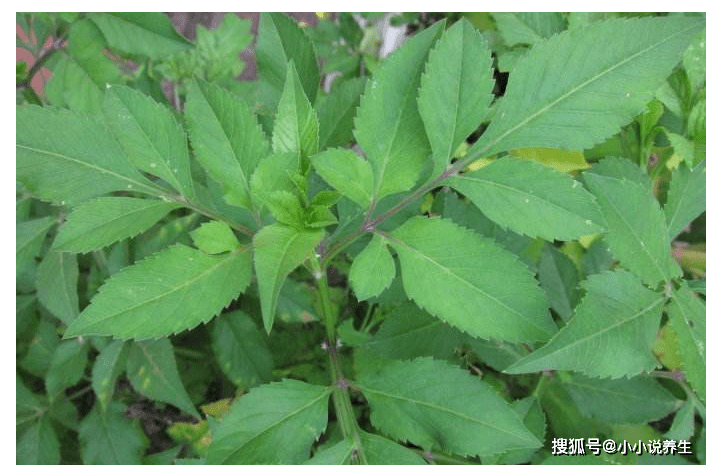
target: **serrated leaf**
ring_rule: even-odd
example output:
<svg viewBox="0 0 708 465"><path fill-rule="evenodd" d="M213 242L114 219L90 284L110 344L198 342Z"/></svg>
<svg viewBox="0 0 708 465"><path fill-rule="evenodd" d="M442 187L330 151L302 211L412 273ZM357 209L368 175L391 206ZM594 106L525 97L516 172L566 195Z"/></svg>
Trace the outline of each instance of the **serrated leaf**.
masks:
<svg viewBox="0 0 708 465"><path fill-rule="evenodd" d="M272 142L273 152L293 152L298 154L301 166L305 168L309 166L309 157L315 154L319 148L319 125L316 113L308 100L300 82L294 63L291 61L288 65L286 77L273 126Z"/></svg>
<svg viewBox="0 0 708 465"><path fill-rule="evenodd" d="M110 335L122 339L141 339L162 337L188 329L209 320L217 314L246 288L251 279L250 253L242 251L216 256L208 255L179 243L113 275L101 288L90 304L68 328L63 337L73 337L84 334Z"/></svg>
<svg viewBox="0 0 708 465"><path fill-rule="evenodd" d="M26 423L31 422L43 416L47 410L47 406L31 391L25 386L20 377L16 373L16 424L18 428Z"/></svg>
<svg viewBox="0 0 708 465"><path fill-rule="evenodd" d="M209 254L216 254L234 251L239 245L238 240L231 229L227 224L220 221L211 221L200 225L196 230L189 232L196 246L201 250Z"/></svg>
<svg viewBox="0 0 708 465"><path fill-rule="evenodd" d="M680 409L676 413L672 422L671 427L666 433L664 437L676 440L689 440L694 433L696 425L695 422L695 414L696 404L694 400L689 397Z"/></svg>
<svg viewBox="0 0 708 465"><path fill-rule="evenodd" d="M681 366L687 380L702 400L706 400L706 357L705 353L706 333L706 320L705 303L698 298L684 286L674 291L672 300L667 307L670 323L676 334L679 354L681 358Z"/></svg>
<svg viewBox="0 0 708 465"><path fill-rule="evenodd" d="M184 50L190 49L192 45L183 37L177 33L166 15L155 12L143 12L137 13L123 12L115 13L93 13L88 16L99 28L111 48L128 55L139 55L154 59L159 59Z"/></svg>
<svg viewBox="0 0 708 465"><path fill-rule="evenodd" d="M490 53L482 36L467 20L460 20L445 32L431 51L421 82L418 100L418 106L433 153L433 177L442 173L459 146L483 121L492 99L492 62Z"/></svg>
<svg viewBox="0 0 708 465"><path fill-rule="evenodd" d="M192 182L187 140L183 127L179 124L170 110L139 91L123 86L113 86L107 91L103 104L104 116L113 133L121 144L132 163L141 170L160 177L188 198L194 197L194 187Z"/></svg>
<svg viewBox="0 0 708 465"><path fill-rule="evenodd" d="M140 393L152 399L168 403L197 418L201 418L188 395L180 378L172 346L168 338L159 340L135 342L131 343L127 356L127 376L132 386Z"/></svg>
<svg viewBox="0 0 708 465"><path fill-rule="evenodd" d="M117 379L125 370L125 358L127 353L124 341L117 340L112 342L100 351L94 362L91 377L91 384L96 396L104 410L107 408L111 401Z"/></svg>
<svg viewBox="0 0 708 465"><path fill-rule="evenodd" d="M528 12L516 13L505 12L501 13L491 13L495 21L497 29L503 39L505 44L510 47L521 44L533 45L551 36L564 30L566 25L562 14L555 12Z"/></svg>
<svg viewBox="0 0 708 465"><path fill-rule="evenodd" d="M147 230L171 211L181 207L182 205L161 200L151 200L128 197L102 197L87 202L76 207L67 217L66 221L60 228L53 245L54 250L82 253L88 252L102 248L124 239L133 237Z"/></svg>
<svg viewBox="0 0 708 465"><path fill-rule="evenodd" d="M290 18L280 13L262 13L259 18L258 40L256 47L256 60L259 78L261 83L260 93L267 107L275 108L280 97L286 78L288 63L293 60L300 81L309 101L314 103L320 83L320 74L313 45L302 29Z"/></svg>
<svg viewBox="0 0 708 465"><path fill-rule="evenodd" d="M69 324L79 315L79 306L77 289L78 281L78 267L76 255L72 254L49 251L38 267L37 280L37 296L42 305L63 322Z"/></svg>
<svg viewBox="0 0 708 465"><path fill-rule="evenodd" d="M644 376L640 376L629 379L603 379L588 378L581 375L576 375L570 380L565 382L566 388L583 415L595 417L612 424L644 423L657 420L676 410L680 401L654 379Z"/></svg>
<svg viewBox="0 0 708 465"><path fill-rule="evenodd" d="M372 77L367 84L355 121L355 136L372 166L375 180L374 197L380 199L391 194L408 190L416 183L430 148L425 132L425 128L418 112L416 98L421 75L430 47L442 31L443 23L440 22L411 38L377 67Z"/></svg>
<svg viewBox="0 0 708 465"><path fill-rule="evenodd" d="M108 192L120 190L134 190L154 195L158 191L148 183L129 162L118 144L98 122L85 116L66 111L40 107L27 106L17 108L16 113L17 180L35 195L43 200L59 203L76 203Z"/></svg>
<svg viewBox="0 0 708 465"><path fill-rule="evenodd" d="M298 197L291 192L278 190L280 191L269 192L264 198L264 202L266 206L278 222L301 230L305 224L305 212Z"/></svg>
<svg viewBox="0 0 708 465"><path fill-rule="evenodd" d="M604 231L604 221L599 209L592 196L582 187L581 183L570 176L535 162L507 156L493 162L477 171L450 178L447 183L474 202L486 216L502 226L518 233L533 237L539 237L549 240L569 240Z"/></svg>
<svg viewBox="0 0 708 465"><path fill-rule="evenodd" d="M354 117L358 108L361 95L365 89L366 79L362 77L348 80L340 84L325 97L318 100L318 112L320 149L323 150L329 147L337 147L345 145L353 140Z"/></svg>
<svg viewBox="0 0 708 465"><path fill-rule="evenodd" d="M86 465L140 465L142 461L142 454L145 449L144 436L141 429L125 415L125 406L115 401L104 412L97 403L89 414L81 421L79 432L79 438L81 445L81 458Z"/></svg>
<svg viewBox="0 0 708 465"><path fill-rule="evenodd" d="M52 75L45 88L45 94L49 102L56 107L63 107L83 112L87 114L100 115L103 96L103 89L93 81L84 68L68 55L60 51L57 55L58 61L52 71ZM106 56L98 55L104 58Z"/></svg>
<svg viewBox="0 0 708 465"><path fill-rule="evenodd" d="M238 311L224 315L216 320L212 334L212 347L217 360L220 366L229 379L236 385L249 389L272 379L273 360L263 335L258 327L246 313Z"/></svg>
<svg viewBox="0 0 708 465"><path fill-rule="evenodd" d="M16 454L19 463L30 465L57 465L61 462L60 444L55 432L47 418L40 418L40 420L32 425L18 440Z"/></svg>
<svg viewBox="0 0 708 465"><path fill-rule="evenodd" d="M307 384L300 381L285 379L285 380L256 388L239 398L214 432L213 441L209 449L206 465L250 465L256 463L301 463L309 457L309 450L316 437L324 431L327 424L327 411L328 399L332 388Z"/></svg>
<svg viewBox="0 0 708 465"><path fill-rule="evenodd" d="M47 233L54 223L55 219L50 216L33 219L16 224L16 268L18 273L32 264L35 258L39 253Z"/></svg>
<svg viewBox="0 0 708 465"><path fill-rule="evenodd" d="M302 465L350 465L352 456L355 449L355 445L353 441L346 439L324 450L320 450L309 460Z"/></svg>
<svg viewBox="0 0 708 465"><path fill-rule="evenodd" d="M692 170L682 163L673 172L666 203L664 207L664 215L666 219L668 234L671 238L676 236L692 221L706 209L706 178L705 161Z"/></svg>
<svg viewBox="0 0 708 465"><path fill-rule="evenodd" d="M402 446L381 436L360 431L359 433L361 440L362 450L359 454L366 457L366 462L370 465L387 465L393 463L400 465L423 465L426 463L421 456L412 450Z"/></svg>
<svg viewBox="0 0 708 465"><path fill-rule="evenodd" d="M371 421L374 427L399 440L411 442L427 450L432 447L464 456L475 455L484 455L522 448L540 447L541 443L529 432L518 417L501 398L497 397L489 386L465 371L441 361L430 359L417 359L412 361L393 362L382 369L380 373L368 375L358 380L356 384L368 400L371 410Z"/></svg>
<svg viewBox="0 0 708 465"><path fill-rule="evenodd" d="M546 429L545 415L539 400L533 396L514 401L510 406L522 420L524 424L534 435L539 441L543 442L545 437ZM532 448L510 451L503 454L495 454L491 459L496 458L496 463L503 464L512 464L529 462L533 457L537 448ZM485 464L485 458L481 456L481 461Z"/></svg>
<svg viewBox="0 0 708 465"><path fill-rule="evenodd" d="M573 310L580 296L577 288L579 281L578 271L572 261L564 254L554 247L548 246L543 251L540 259L538 273L541 286L545 291L551 306L566 322L573 315Z"/></svg>
<svg viewBox="0 0 708 465"><path fill-rule="evenodd" d="M614 256L621 262L624 267L638 275L647 284L654 285L680 275L680 269L671 256L670 243L665 221L658 203L651 193L643 187L629 180L612 178L597 175L591 170L583 174L589 189L595 196L605 218L608 230L605 240Z"/></svg>
<svg viewBox="0 0 708 465"><path fill-rule="evenodd" d="M287 275L314 253L315 248L323 238L324 234L323 230L309 231L299 231L290 227L276 224L263 227L253 238L255 268L257 279L263 320L266 331L270 332L274 319L280 290Z"/></svg>
<svg viewBox="0 0 708 465"><path fill-rule="evenodd" d="M56 329L56 324L54 320L44 316L40 316L40 320L36 332L29 342L29 346L25 355L20 361L18 365L37 377L44 378L48 371L53 354L60 341Z"/></svg>
<svg viewBox="0 0 708 465"><path fill-rule="evenodd" d="M527 373L545 370L576 370L589 376L606 378L631 377L643 371L651 371L657 363L650 349L657 333L664 297L645 288L637 277L623 270L617 270L590 276L583 284L587 294L575 310L575 316L544 346L507 368L505 372L513 374Z"/></svg>
<svg viewBox="0 0 708 465"><path fill-rule="evenodd" d="M413 217L391 233L390 245L397 251L401 265L403 282L406 294L425 310L456 327L474 336L513 341L547 340L557 329L551 318L543 293L529 270L516 257L493 242L447 220Z"/></svg>
<svg viewBox="0 0 708 465"><path fill-rule="evenodd" d="M316 172L330 185L343 195L356 203L363 208L367 208L371 202L373 191L373 175L371 167L364 159L351 150L338 148L332 148L314 156L311 160Z"/></svg>
<svg viewBox="0 0 708 465"><path fill-rule="evenodd" d="M395 264L387 246L387 242L382 236L374 235L367 246L354 258L350 271L349 278L350 283L359 301L363 301L378 295L389 287L396 273Z"/></svg>
<svg viewBox="0 0 708 465"><path fill-rule="evenodd" d="M298 158L297 153L275 153L261 160L251 178L251 185L254 198L259 205L266 203L270 193L278 191L286 191L298 195L299 188L294 181L293 175L299 173Z"/></svg>
<svg viewBox="0 0 708 465"><path fill-rule="evenodd" d="M497 109L495 118L482 136L470 150L475 155L489 155L514 148L543 147L576 150L589 148L617 132L644 108L664 79L670 74L687 45L704 26L704 19L674 16L665 18L617 19L593 23L583 28L566 31L534 46L514 67L502 102Z"/></svg>
<svg viewBox="0 0 708 465"><path fill-rule="evenodd" d="M270 149L264 134L256 118L245 103L228 91L216 85L194 79L189 88L185 108L185 115L189 131L189 135L196 159L204 166L207 171L222 187L226 201L230 204L250 208L249 180L261 160Z"/></svg>
<svg viewBox="0 0 708 465"><path fill-rule="evenodd" d="M86 366L88 362L88 344L84 341L73 340L61 342L53 352L45 382L47 393L51 401L54 399L67 388L73 386L81 380Z"/></svg>

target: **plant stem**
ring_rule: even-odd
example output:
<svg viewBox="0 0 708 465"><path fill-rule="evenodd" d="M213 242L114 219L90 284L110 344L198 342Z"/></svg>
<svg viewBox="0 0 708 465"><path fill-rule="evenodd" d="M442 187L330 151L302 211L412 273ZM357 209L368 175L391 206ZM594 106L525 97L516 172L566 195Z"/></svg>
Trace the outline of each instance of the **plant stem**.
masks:
<svg viewBox="0 0 708 465"><path fill-rule="evenodd" d="M27 78L20 83L16 84L17 89L29 87L34 76L44 65L49 58L57 51L63 47L65 42L65 38L57 38L52 44L50 48L41 54L27 72Z"/></svg>

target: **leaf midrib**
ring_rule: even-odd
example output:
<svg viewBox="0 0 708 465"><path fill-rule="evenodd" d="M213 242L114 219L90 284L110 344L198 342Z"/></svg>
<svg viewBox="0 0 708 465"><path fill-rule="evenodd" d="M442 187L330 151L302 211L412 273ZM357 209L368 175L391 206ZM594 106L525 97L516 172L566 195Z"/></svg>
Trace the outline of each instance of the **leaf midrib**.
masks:
<svg viewBox="0 0 708 465"><path fill-rule="evenodd" d="M173 394L176 397L182 402L186 400L190 404L190 407L195 408L191 405L191 401L188 397L185 399L179 391L169 382L167 377L164 373L160 366L155 359L152 353L148 351L144 344L139 342L135 342L143 353L144 358L151 367L153 367L153 373L157 374L162 381L164 386L165 384ZM177 406L181 408L183 406ZM188 413L194 413L193 411Z"/></svg>

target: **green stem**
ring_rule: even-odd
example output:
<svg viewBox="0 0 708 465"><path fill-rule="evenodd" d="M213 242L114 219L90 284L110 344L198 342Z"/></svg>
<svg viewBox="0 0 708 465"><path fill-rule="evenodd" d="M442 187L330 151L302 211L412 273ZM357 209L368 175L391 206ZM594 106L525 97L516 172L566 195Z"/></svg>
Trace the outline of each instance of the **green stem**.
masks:
<svg viewBox="0 0 708 465"><path fill-rule="evenodd" d="M436 452L421 451L417 451L419 455L420 455L427 460L437 465L468 465L480 462L475 461L463 459L456 457Z"/></svg>

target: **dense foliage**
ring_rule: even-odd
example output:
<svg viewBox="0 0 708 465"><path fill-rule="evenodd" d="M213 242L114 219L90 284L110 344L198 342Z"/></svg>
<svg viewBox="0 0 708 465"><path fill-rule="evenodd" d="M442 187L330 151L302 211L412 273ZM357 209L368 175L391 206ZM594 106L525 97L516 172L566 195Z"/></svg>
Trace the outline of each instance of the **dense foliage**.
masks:
<svg viewBox="0 0 708 465"><path fill-rule="evenodd" d="M388 57L379 57L381 14L322 15L316 27L299 24L283 14L261 14L255 48L258 80L235 81L245 66L238 56L252 41L249 22L227 13L218 29L199 28L195 42L176 33L167 17L156 13L53 13L16 16L29 40L19 43L38 59L33 66L17 63L17 243L17 464L71 464L482 464L631 463L705 463L706 337L705 296L705 15L628 15L588 13L401 14L390 21L408 26L409 39ZM586 451L584 460L553 455L577 453L575 440L649 445L672 457ZM53 75L39 94L29 84L42 65Z"/></svg>

